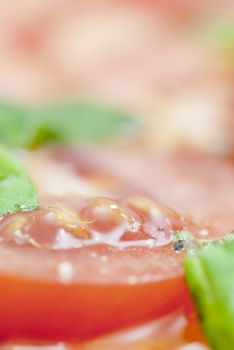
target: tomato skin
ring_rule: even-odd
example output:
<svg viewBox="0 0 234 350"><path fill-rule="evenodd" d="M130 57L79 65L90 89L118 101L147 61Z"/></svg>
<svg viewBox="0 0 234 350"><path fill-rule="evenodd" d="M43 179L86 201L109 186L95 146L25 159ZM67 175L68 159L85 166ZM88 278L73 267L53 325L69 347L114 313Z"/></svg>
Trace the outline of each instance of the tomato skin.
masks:
<svg viewBox="0 0 234 350"><path fill-rule="evenodd" d="M188 320L193 322L198 320L196 319L198 319L195 305L193 299L186 281L185 276L184 279L184 290L183 303L183 307L184 313Z"/></svg>
<svg viewBox="0 0 234 350"><path fill-rule="evenodd" d="M183 287L183 277L156 282L133 285L103 285L81 284L67 285L44 281L39 281L10 276L0 276L1 291L0 306L0 339L14 339L21 338L57 340L83 340L92 338L117 329L126 327L155 318L178 308L181 301L181 291Z"/></svg>

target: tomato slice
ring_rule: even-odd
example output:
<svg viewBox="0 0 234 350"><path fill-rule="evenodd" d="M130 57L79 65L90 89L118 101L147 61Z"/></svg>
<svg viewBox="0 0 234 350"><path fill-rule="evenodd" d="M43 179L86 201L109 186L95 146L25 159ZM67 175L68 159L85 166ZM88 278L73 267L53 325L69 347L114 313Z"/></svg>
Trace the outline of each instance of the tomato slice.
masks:
<svg viewBox="0 0 234 350"><path fill-rule="evenodd" d="M181 311L176 311L159 319L140 325L132 327L128 329L109 334L90 341L81 343L77 342L70 343L54 342L48 342L42 341L38 342L28 341L27 340L21 341L6 342L0 345L0 350L105 350L116 350L120 349L127 350L147 350L151 349L176 350L183 350L187 348L191 348L198 350L209 350L205 345L205 341L198 322L196 321L188 322Z"/></svg>
<svg viewBox="0 0 234 350"><path fill-rule="evenodd" d="M234 224L234 219L233 215L234 207L234 203L231 189L234 185L234 169L233 162L229 159L225 157L217 156L195 151L190 149L166 154L162 152L150 151L143 147L123 151L120 147L112 148L96 147L95 149L91 147L87 147L80 150L63 149L55 154L56 159L65 162L70 162L78 172L84 172L91 176L90 169L92 165L95 171L104 174L108 171L113 176L117 176L120 182L117 182L116 193L141 193L143 190L145 195L153 197L182 213L192 217L195 222L202 226L206 226L207 230L211 237L215 237L222 236L232 231Z"/></svg>
<svg viewBox="0 0 234 350"><path fill-rule="evenodd" d="M50 205L46 205L36 212L12 214L5 217L0 222L1 241L0 250L0 335L1 339L14 338L27 338L57 340L80 340L89 339L114 330L131 326L160 316L180 307L184 300L186 289L184 285L182 263L184 254L175 252L171 241L174 231L186 229L193 233L198 232L198 227L185 218L151 200L140 197L130 197L122 199L114 199L99 197L80 199L70 198L48 198Z"/></svg>

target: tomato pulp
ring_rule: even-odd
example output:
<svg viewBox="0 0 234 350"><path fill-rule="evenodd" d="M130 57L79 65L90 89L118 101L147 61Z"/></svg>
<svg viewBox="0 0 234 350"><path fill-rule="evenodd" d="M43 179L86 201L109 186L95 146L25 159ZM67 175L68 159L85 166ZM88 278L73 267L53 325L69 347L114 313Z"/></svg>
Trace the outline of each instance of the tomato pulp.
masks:
<svg viewBox="0 0 234 350"><path fill-rule="evenodd" d="M186 290L183 279L182 261L185 254L175 252L171 240L174 232L183 229L198 233L198 228L185 218L151 200L140 197L130 197L123 199L110 199L102 197L79 199L71 198L49 198L39 211L27 213L22 212L4 217L0 222L1 241L0 250L0 311L0 335L2 339L16 338L60 340L81 340L93 338L102 334L150 320L179 308L184 301Z"/></svg>

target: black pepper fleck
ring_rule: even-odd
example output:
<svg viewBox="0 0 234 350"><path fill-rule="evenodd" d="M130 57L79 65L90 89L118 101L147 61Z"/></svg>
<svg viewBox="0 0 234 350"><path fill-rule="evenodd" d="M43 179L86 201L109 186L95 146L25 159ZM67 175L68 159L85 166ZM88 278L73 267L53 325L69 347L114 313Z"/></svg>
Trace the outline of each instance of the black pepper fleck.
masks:
<svg viewBox="0 0 234 350"><path fill-rule="evenodd" d="M173 247L175 251L182 251L184 248L184 242L185 244L184 240L181 239L177 240L177 241L173 243Z"/></svg>

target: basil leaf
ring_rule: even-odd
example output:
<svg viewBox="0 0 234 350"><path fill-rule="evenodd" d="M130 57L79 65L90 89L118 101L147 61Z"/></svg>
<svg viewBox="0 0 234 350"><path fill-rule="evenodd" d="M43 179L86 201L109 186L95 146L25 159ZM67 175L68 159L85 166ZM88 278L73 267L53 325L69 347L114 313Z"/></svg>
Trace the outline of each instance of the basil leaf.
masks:
<svg viewBox="0 0 234 350"><path fill-rule="evenodd" d="M29 119L27 114L23 108L0 103L0 143L12 147L16 146L18 147L22 147L31 142L31 138L33 133L33 121L29 122Z"/></svg>
<svg viewBox="0 0 234 350"><path fill-rule="evenodd" d="M81 102L75 103L66 103L58 105L54 105L28 108L12 106L0 104L0 142L11 147L36 147L41 144L51 142L61 142L65 143L76 142L85 142L98 141L112 136L121 132L131 131L134 124L133 120L127 116L108 108L89 103Z"/></svg>
<svg viewBox="0 0 234 350"><path fill-rule="evenodd" d="M218 350L229 350L233 348L234 344L234 241L228 241L219 245L211 246L200 250L199 254L188 257L185 261L185 272L189 287L193 296L205 333L213 349Z"/></svg>
<svg viewBox="0 0 234 350"><path fill-rule="evenodd" d="M0 146L0 216L22 210L33 210L38 208L38 197L35 189L27 173L22 165L18 161L11 152L4 147Z"/></svg>

